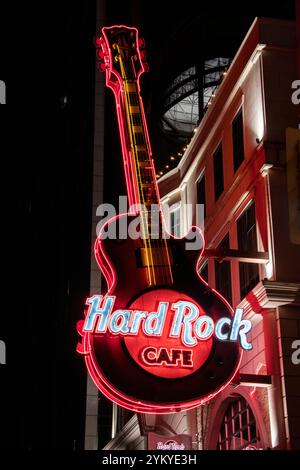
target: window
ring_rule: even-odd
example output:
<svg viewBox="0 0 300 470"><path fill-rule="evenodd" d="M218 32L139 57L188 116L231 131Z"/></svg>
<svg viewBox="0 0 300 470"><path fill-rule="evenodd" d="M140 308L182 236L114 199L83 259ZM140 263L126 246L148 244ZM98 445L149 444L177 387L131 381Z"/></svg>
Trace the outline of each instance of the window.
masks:
<svg viewBox="0 0 300 470"><path fill-rule="evenodd" d="M215 264L216 288L219 293L231 304L232 302L232 296L231 275L231 266L230 261L224 261L220 263L216 259ZM229 249L229 236L227 235L223 240L219 246L220 248Z"/></svg>
<svg viewBox="0 0 300 470"><path fill-rule="evenodd" d="M233 120L232 127L233 154L234 166L234 172L236 172L239 167L244 159L244 149L243 126L243 121L242 108Z"/></svg>
<svg viewBox="0 0 300 470"><path fill-rule="evenodd" d="M208 283L208 262L206 262L204 266L203 266L199 272L200 276Z"/></svg>
<svg viewBox="0 0 300 470"><path fill-rule="evenodd" d="M218 439L217 450L240 450L248 448L261 449L262 446L254 415L247 401L242 397L235 397L233 401L228 406L221 425Z"/></svg>
<svg viewBox="0 0 300 470"><path fill-rule="evenodd" d="M238 244L239 250L246 251L257 251L256 221L255 212L255 206L254 201L252 201L240 217L237 222ZM259 272L257 264L239 262L240 286L240 291L241 299L243 299L248 292L259 282Z"/></svg>
<svg viewBox="0 0 300 470"><path fill-rule="evenodd" d="M223 159L222 144L220 144L215 152L213 156L214 170L214 177L215 197L215 201L218 201L217 200L222 193L224 189L223 176Z"/></svg>
<svg viewBox="0 0 300 470"><path fill-rule="evenodd" d="M200 177L197 182L197 204L202 204L204 207L204 211L203 216L205 220L206 214L206 203L205 184L205 174L203 173ZM201 222L200 220L199 223Z"/></svg>
<svg viewBox="0 0 300 470"><path fill-rule="evenodd" d="M181 228L180 227L180 206L174 210L170 212L171 231L171 235L172 234L177 237L180 237Z"/></svg>

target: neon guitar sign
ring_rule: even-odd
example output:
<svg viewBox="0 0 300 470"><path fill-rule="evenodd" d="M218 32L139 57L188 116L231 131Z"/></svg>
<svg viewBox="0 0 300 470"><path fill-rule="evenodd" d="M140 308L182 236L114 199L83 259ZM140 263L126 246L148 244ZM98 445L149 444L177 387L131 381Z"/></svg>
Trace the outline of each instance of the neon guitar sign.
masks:
<svg viewBox="0 0 300 470"><path fill-rule="evenodd" d="M207 284L198 274L198 266L204 247L204 239L201 254L185 250L186 241L192 239L190 233L180 239L168 235L160 205L160 201L147 125L140 90L140 77L147 67L144 61L143 40L139 38L137 29L120 25L103 28L101 36L96 41L101 70L106 73L106 84L114 93L120 135L129 206L136 208L131 212L114 217L103 226L95 243L95 257L107 284L106 295L94 295L86 300L85 320L78 322L78 330L83 339L76 349L84 356L88 371L101 392L121 406L142 413L167 413L193 408L210 399L227 386L237 372L241 358L241 348L248 350L253 347L247 336L251 329L250 321L242 318L242 309L233 310L224 298ZM124 222L129 225L139 215L142 236L137 239L109 239L103 236L106 229ZM159 216L155 225L150 220L151 209L154 205L159 208ZM197 231L203 240L201 232L197 227L191 227L192 232Z"/></svg>

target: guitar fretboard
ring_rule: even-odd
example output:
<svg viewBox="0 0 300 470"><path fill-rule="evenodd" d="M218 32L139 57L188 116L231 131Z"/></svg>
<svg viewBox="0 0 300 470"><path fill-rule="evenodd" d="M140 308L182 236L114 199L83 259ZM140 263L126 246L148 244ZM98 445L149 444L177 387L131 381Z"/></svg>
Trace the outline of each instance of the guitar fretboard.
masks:
<svg viewBox="0 0 300 470"><path fill-rule="evenodd" d="M149 149L143 116L142 104L139 95L136 82L125 82L124 87L124 97L129 133L129 144L132 150L134 160L133 165L135 171L135 175L132 175L137 188L138 198L138 203L144 205L148 211L154 203L158 206L159 200L155 180L154 170Z"/></svg>
<svg viewBox="0 0 300 470"><path fill-rule="evenodd" d="M129 47L130 39L126 34L120 34L112 44L112 50L116 52L114 59L120 79L119 87L112 81L115 94L121 139L127 190L130 203L135 205L134 213L139 212L140 218L141 238L136 252L137 262L140 267L146 268L149 286L158 285L169 285L173 284L172 267L172 261L167 242L163 235L163 219L161 211L155 173L143 104L139 91L138 55L132 53L132 47L136 50L137 38L134 46Z"/></svg>

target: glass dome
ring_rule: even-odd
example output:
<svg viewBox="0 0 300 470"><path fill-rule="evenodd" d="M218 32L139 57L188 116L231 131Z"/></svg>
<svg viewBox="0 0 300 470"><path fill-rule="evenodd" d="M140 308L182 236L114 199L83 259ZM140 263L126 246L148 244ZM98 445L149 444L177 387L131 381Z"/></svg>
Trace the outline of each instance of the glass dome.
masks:
<svg viewBox="0 0 300 470"><path fill-rule="evenodd" d="M176 77L168 88L165 99L164 108L164 113L162 117L162 122L163 128L166 133L174 133L179 137L186 137L191 134L206 110L223 77L225 71L228 67L231 59L220 57L204 61L203 67L192 66Z"/></svg>

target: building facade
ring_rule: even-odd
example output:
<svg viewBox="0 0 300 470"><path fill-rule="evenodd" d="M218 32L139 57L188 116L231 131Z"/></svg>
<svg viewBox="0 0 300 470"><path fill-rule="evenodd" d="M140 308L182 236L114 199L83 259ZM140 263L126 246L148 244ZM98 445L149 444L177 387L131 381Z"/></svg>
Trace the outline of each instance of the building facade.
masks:
<svg viewBox="0 0 300 470"><path fill-rule="evenodd" d="M292 83L298 79L300 50L297 44L295 22L256 19L240 47L224 79L177 167L159 179L161 201L172 207L170 229L177 235L184 235L190 226L201 221L205 240L205 249L199 265L200 274L212 288L216 288L234 307L242 307L253 325L252 336L253 349L243 353L239 372L231 383L211 401L193 410L167 415L133 415L104 448L109 449L147 449L148 433L155 433L162 438L190 435L193 449L300 449L300 367L299 362L300 334L300 277L299 152L300 132L299 105L292 100ZM204 221L198 218L197 203L203 209Z"/></svg>

